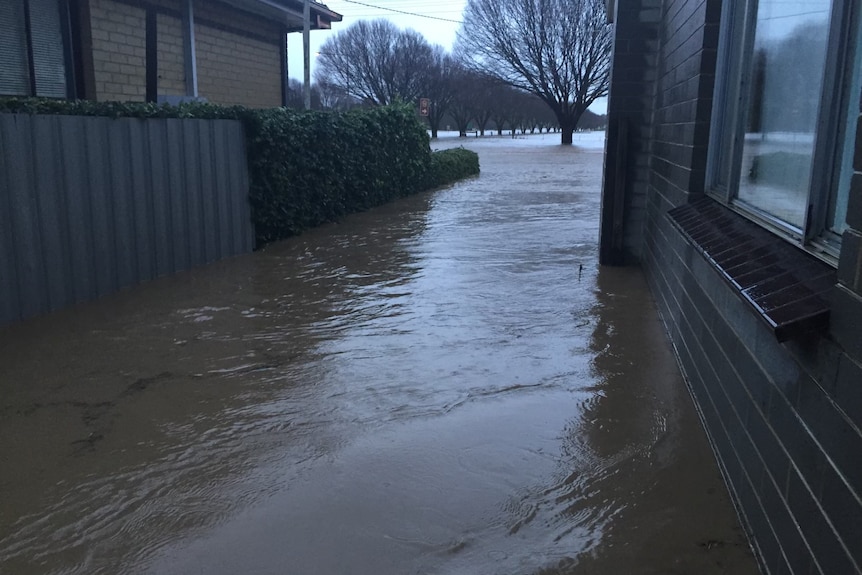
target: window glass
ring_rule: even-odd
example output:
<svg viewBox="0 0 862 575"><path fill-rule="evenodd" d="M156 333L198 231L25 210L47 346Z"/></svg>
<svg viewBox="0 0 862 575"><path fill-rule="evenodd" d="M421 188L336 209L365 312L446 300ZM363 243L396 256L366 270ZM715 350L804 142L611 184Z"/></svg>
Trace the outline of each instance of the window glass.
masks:
<svg viewBox="0 0 862 575"><path fill-rule="evenodd" d="M847 227L846 220L851 179L853 171L853 157L854 153L857 122L860 110L860 93L862 93L862 51L859 47L862 40L862 34L857 29L855 41L853 45L853 53L849 63L851 67L848 74L850 78L848 99L850 103L845 122L839 183L836 193L831 199L827 219L827 228L834 233L841 235Z"/></svg>
<svg viewBox="0 0 862 575"><path fill-rule="evenodd" d="M715 191L721 195L723 200L728 200L728 190L733 187L731 183L735 144L735 130L737 114L736 104L739 92L739 81L744 53L740 50L723 50L718 53L717 69L725 72L717 74L715 89L722 105L715 106L713 113L713 123L717 128L711 134L710 157L710 175ZM740 46L745 45L744 26L745 7L738 3L728 2L722 5L722 20L725 24L721 32L723 45Z"/></svg>
<svg viewBox="0 0 862 575"><path fill-rule="evenodd" d="M0 5L0 55L0 95L27 95L30 91L23 0L1 0Z"/></svg>
<svg viewBox="0 0 862 575"><path fill-rule="evenodd" d="M803 227L807 209L819 103L822 90L829 30L830 0L807 0L803 2L789 2L785 0L760 0L757 7L753 49L748 77L748 95L737 200L799 229Z"/></svg>
<svg viewBox="0 0 862 575"><path fill-rule="evenodd" d="M40 96L62 98L67 96L66 68L61 15L58 0L29 0L30 12L32 46L36 83L36 94Z"/></svg>

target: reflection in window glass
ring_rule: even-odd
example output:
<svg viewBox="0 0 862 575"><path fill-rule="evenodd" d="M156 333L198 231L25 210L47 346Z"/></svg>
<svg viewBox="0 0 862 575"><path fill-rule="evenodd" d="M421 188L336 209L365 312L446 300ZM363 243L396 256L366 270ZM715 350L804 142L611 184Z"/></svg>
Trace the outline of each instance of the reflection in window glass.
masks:
<svg viewBox="0 0 862 575"><path fill-rule="evenodd" d="M712 132L710 176L715 191L721 192L723 201L729 199L727 193L732 187L732 170L734 159L734 151L732 143L737 124L738 109L735 105L739 96L738 88L743 62L742 50L726 50L719 51L717 69L725 71L716 75L715 91L721 103L713 110L713 122L718 128ZM722 5L723 38L721 42L734 46L744 45L744 25L745 7L743 3L727 2Z"/></svg>
<svg viewBox="0 0 862 575"><path fill-rule="evenodd" d="M850 104L845 121L844 131L843 154L841 159L839 184L835 195L831 198L827 220L827 228L836 234L841 235L847 228L846 220L853 167L853 158L855 147L856 130L859 108L859 95L862 90L862 37L862 30L857 30L857 38L853 44L855 53L851 60L851 74L849 84L849 100Z"/></svg>
<svg viewBox="0 0 862 575"><path fill-rule="evenodd" d="M830 0L815 0L799 3L782 0L761 0L758 4L753 54L751 64L750 89L746 119L740 178L737 199L798 228L802 228L807 208L819 100L823 81L831 4Z"/></svg>

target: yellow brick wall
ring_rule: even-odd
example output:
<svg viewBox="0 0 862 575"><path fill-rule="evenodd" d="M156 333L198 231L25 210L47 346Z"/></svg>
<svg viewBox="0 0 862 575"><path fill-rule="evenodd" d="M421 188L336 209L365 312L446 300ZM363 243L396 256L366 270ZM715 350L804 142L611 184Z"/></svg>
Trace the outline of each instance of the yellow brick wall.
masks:
<svg viewBox="0 0 862 575"><path fill-rule="evenodd" d="M144 101L146 92L145 13L143 9L109 0L91 0L90 5L94 69L96 88L97 100Z"/></svg>
<svg viewBox="0 0 862 575"><path fill-rule="evenodd" d="M182 19L159 13L157 17L157 48L158 70L158 95L182 95L186 94L184 56L182 25Z"/></svg>
<svg viewBox="0 0 862 575"><path fill-rule="evenodd" d="M265 42L198 24L195 28L199 95L214 103L228 105L238 104L253 107L273 107L281 105L281 78L280 51L277 43Z"/></svg>
<svg viewBox="0 0 862 575"><path fill-rule="evenodd" d="M214 103L228 105L238 104L253 107L271 107L281 105L281 71L278 26L266 19L238 11L218 2L195 0L195 40L199 95ZM97 100L144 101L146 96L146 14L144 8L113 0L91 0L91 20ZM157 18L158 95L185 95L185 75L180 1L175 0L152 0L160 9ZM232 29L249 30L256 38L230 31Z"/></svg>

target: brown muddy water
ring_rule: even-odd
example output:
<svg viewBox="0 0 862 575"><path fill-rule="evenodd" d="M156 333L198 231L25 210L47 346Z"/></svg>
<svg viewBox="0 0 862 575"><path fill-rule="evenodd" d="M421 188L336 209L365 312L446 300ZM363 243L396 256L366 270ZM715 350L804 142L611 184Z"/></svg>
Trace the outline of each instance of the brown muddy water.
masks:
<svg viewBox="0 0 862 575"><path fill-rule="evenodd" d="M757 572L639 270L596 265L602 150L560 147L550 136L528 140L491 139L467 142L481 153L482 175L447 189L412 197L267 247L263 251L144 285L116 296L0 330L0 574L550 574L555 573L744 574Z"/></svg>

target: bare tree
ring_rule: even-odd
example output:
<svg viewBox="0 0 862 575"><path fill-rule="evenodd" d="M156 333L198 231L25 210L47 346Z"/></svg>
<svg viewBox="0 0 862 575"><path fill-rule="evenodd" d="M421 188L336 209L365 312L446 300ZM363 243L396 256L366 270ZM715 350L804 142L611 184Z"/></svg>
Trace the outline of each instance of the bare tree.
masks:
<svg viewBox="0 0 862 575"><path fill-rule="evenodd" d="M475 101L480 79L476 73L459 66L453 76L453 80L457 85L451 105L450 110L450 116L453 120L459 133L459 137L466 137L466 133L474 117L476 108Z"/></svg>
<svg viewBox="0 0 862 575"><path fill-rule="evenodd" d="M493 114L493 104L501 85L494 79L486 76L476 77L471 86L472 100L471 107L473 116L476 121L480 136L484 136L489 122Z"/></svg>
<svg viewBox="0 0 862 575"><path fill-rule="evenodd" d="M514 87L533 93L544 101L556 115L561 129L562 144L571 144L573 132L581 115L597 99L608 93L612 31L606 20L605 0L468 0L463 17L464 23L458 33L456 50L466 66L497 78Z"/></svg>
<svg viewBox="0 0 862 575"><path fill-rule="evenodd" d="M598 115L588 110L582 116L578 125L578 130L605 130L607 126L607 115Z"/></svg>
<svg viewBox="0 0 862 575"><path fill-rule="evenodd" d="M470 122L472 119L472 109L469 104L468 95L464 94L464 97L457 99L453 104L450 111L450 115L454 121L460 137L466 137L466 133L469 127Z"/></svg>
<svg viewBox="0 0 862 575"><path fill-rule="evenodd" d="M459 67L450 55L440 46L433 46L432 51L432 63L426 74L423 84L421 96L430 99L428 120L432 138L437 138L440 125L443 117L449 110L459 88L458 83Z"/></svg>
<svg viewBox="0 0 862 575"><path fill-rule="evenodd" d="M505 86L501 86L495 92L495 96L491 104L492 118L497 130L497 135L501 136L506 125L510 120L511 105L510 104L512 88Z"/></svg>
<svg viewBox="0 0 862 575"><path fill-rule="evenodd" d="M523 98L525 94L521 91L505 85L500 85L495 89L493 100L491 104L492 115L492 119L496 127L498 135L502 135L504 129L507 125L514 136L518 113L518 109L523 103Z"/></svg>
<svg viewBox="0 0 862 575"><path fill-rule="evenodd" d="M286 103L286 107L297 109L304 109L303 83L295 78L290 78L288 88ZM311 87L311 109L320 109L325 107L322 102L321 86L314 84Z"/></svg>
<svg viewBox="0 0 862 575"><path fill-rule="evenodd" d="M412 102L421 96L425 78L433 59L432 48L420 33L410 30L401 30L387 20L379 19L371 21L359 20L345 30L327 39L319 53L319 63L316 73L317 82L342 90L347 94L364 102L379 105L387 105L399 100Z"/></svg>
<svg viewBox="0 0 862 575"><path fill-rule="evenodd" d="M322 108L343 111L347 110L360 105L360 101L353 97L340 87L327 82L318 82L312 86L312 100L314 96L315 85L318 89Z"/></svg>

